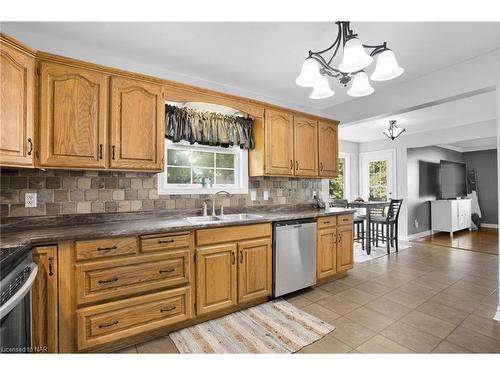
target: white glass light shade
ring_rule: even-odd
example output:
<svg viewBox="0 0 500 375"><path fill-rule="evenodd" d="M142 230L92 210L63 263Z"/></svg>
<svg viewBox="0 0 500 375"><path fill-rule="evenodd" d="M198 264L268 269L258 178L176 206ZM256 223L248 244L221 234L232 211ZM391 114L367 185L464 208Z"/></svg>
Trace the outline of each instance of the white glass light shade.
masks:
<svg viewBox="0 0 500 375"><path fill-rule="evenodd" d="M370 85L367 73L363 71L358 73L354 77L351 87L347 92L348 95L355 97L361 97L369 95L374 92L374 88Z"/></svg>
<svg viewBox="0 0 500 375"><path fill-rule="evenodd" d="M300 75L296 79L296 84L303 87L312 87L316 86L322 77L319 71L319 67L318 63L315 59L311 58L307 58L303 63Z"/></svg>
<svg viewBox="0 0 500 375"><path fill-rule="evenodd" d="M328 80L325 76L322 76L321 78L314 87L312 92L309 97L312 99L322 99L330 97L334 95L334 91L332 91L329 85Z"/></svg>
<svg viewBox="0 0 500 375"><path fill-rule="evenodd" d="M376 67L370 78L375 81L384 81L392 79L397 77L401 75L405 70L398 65L394 52L390 50L385 50L379 54L377 58Z"/></svg>
<svg viewBox="0 0 500 375"><path fill-rule="evenodd" d="M344 46L343 58L338 68L342 72L346 73L359 71L370 65L373 60L373 58L365 52L361 42L358 38L351 38L346 42Z"/></svg>

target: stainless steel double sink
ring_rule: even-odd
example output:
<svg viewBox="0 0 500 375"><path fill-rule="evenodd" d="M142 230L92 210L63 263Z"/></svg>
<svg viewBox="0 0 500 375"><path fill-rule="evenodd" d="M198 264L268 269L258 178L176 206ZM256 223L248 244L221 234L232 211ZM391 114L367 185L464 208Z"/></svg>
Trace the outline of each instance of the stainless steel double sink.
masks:
<svg viewBox="0 0 500 375"><path fill-rule="evenodd" d="M254 214L241 213L243 214L232 214L213 216L201 216L187 217L183 219L193 224L199 224L215 222L231 222L259 219L264 218L260 215Z"/></svg>

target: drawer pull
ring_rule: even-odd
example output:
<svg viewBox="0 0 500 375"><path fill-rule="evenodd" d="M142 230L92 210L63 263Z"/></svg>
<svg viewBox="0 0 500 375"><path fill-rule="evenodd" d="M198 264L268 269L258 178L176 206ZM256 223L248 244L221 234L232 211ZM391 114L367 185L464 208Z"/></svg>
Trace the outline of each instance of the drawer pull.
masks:
<svg viewBox="0 0 500 375"><path fill-rule="evenodd" d="M112 283L118 281L118 279L119 278L115 277L114 278L106 280L99 280L98 283L101 284L107 284Z"/></svg>
<svg viewBox="0 0 500 375"><path fill-rule="evenodd" d="M158 244L162 244L171 243L175 242L175 239L170 239L166 240L160 240L159 239Z"/></svg>
<svg viewBox="0 0 500 375"><path fill-rule="evenodd" d="M172 269L160 270L159 271L160 275L162 273L167 273L174 272L175 270L175 268L170 268Z"/></svg>
<svg viewBox="0 0 500 375"><path fill-rule="evenodd" d="M160 309L160 312L167 312L172 311L176 309L176 306L171 306L173 307L165 308Z"/></svg>
<svg viewBox="0 0 500 375"><path fill-rule="evenodd" d="M97 251L105 251L116 250L117 248L117 246L111 246L113 247L109 247L97 248Z"/></svg>
<svg viewBox="0 0 500 375"><path fill-rule="evenodd" d="M322 223L326 224L330 224L330 221L325 221Z"/></svg>
<svg viewBox="0 0 500 375"><path fill-rule="evenodd" d="M110 327L119 323L119 321L117 320L115 321L114 321L110 323L100 324L98 327L102 329L102 328L106 328Z"/></svg>

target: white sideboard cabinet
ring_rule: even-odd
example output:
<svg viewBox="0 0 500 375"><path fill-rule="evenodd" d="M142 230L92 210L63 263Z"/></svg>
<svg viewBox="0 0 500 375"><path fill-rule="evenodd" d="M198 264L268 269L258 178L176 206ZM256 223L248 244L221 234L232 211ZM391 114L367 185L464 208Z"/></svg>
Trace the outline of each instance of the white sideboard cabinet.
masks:
<svg viewBox="0 0 500 375"><path fill-rule="evenodd" d="M449 232L451 237L453 237L453 233L460 230L471 228L471 199L458 199L456 200L439 200L431 201L431 232L440 231Z"/></svg>

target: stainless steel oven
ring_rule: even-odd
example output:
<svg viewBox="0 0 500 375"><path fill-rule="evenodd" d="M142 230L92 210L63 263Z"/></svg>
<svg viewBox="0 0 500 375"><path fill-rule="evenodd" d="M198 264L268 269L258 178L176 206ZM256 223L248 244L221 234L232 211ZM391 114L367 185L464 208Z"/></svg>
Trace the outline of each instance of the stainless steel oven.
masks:
<svg viewBox="0 0 500 375"><path fill-rule="evenodd" d="M2 270L0 285L0 353L28 353L32 352L32 344L31 335L32 329L31 310L31 290L37 274L38 269L37 265L33 262L30 253L19 260L3 274L6 269Z"/></svg>

